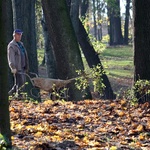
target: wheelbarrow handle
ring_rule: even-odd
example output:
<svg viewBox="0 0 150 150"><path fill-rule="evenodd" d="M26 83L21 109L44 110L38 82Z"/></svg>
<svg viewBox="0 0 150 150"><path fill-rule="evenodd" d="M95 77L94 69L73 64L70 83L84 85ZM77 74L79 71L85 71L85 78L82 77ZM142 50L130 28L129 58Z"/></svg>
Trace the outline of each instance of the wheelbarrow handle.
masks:
<svg viewBox="0 0 150 150"><path fill-rule="evenodd" d="M29 75L29 74L21 72L16 72L19 74L26 75L28 77L34 87L34 84L30 76Z"/></svg>

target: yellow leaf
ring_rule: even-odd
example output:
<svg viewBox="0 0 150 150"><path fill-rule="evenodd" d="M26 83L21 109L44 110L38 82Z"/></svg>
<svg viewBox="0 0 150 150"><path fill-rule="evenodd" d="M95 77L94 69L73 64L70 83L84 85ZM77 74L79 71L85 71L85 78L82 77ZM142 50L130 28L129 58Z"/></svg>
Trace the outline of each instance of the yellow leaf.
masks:
<svg viewBox="0 0 150 150"><path fill-rule="evenodd" d="M77 126L78 129L83 129L83 125L80 124L78 125Z"/></svg>
<svg viewBox="0 0 150 150"><path fill-rule="evenodd" d="M89 143L89 141L88 137L84 137L83 140L84 143Z"/></svg>
<svg viewBox="0 0 150 150"><path fill-rule="evenodd" d="M125 115L124 111L120 110L116 110L116 113L119 114L117 115L121 117Z"/></svg>
<svg viewBox="0 0 150 150"><path fill-rule="evenodd" d="M110 105L111 107L115 107L116 105L116 103L111 103Z"/></svg>
<svg viewBox="0 0 150 150"><path fill-rule="evenodd" d="M48 104L52 104L55 103L51 100L47 100L43 102L43 104L48 105Z"/></svg>
<svg viewBox="0 0 150 150"><path fill-rule="evenodd" d="M121 105L127 104L126 103L127 101L122 99L121 101Z"/></svg>
<svg viewBox="0 0 150 150"><path fill-rule="evenodd" d="M111 145L110 150L117 150L117 147L116 146L112 146Z"/></svg>
<svg viewBox="0 0 150 150"><path fill-rule="evenodd" d="M100 146L100 143L95 141L90 141L88 144L91 146Z"/></svg>
<svg viewBox="0 0 150 150"><path fill-rule="evenodd" d="M15 109L12 107L11 107L8 109L12 112L15 112Z"/></svg>
<svg viewBox="0 0 150 150"><path fill-rule="evenodd" d="M52 139L52 141L60 141L61 140L60 136L55 135L51 137Z"/></svg>
<svg viewBox="0 0 150 150"><path fill-rule="evenodd" d="M24 127L20 124L17 124L16 127L16 129L20 130L21 129Z"/></svg>
<svg viewBox="0 0 150 150"><path fill-rule="evenodd" d="M112 121L107 121L109 122L106 122L107 125L112 125Z"/></svg>
<svg viewBox="0 0 150 150"><path fill-rule="evenodd" d="M104 128L99 128L98 131L101 132L107 132L107 130L104 126Z"/></svg>
<svg viewBox="0 0 150 150"><path fill-rule="evenodd" d="M11 136L11 140L14 140L14 136Z"/></svg>
<svg viewBox="0 0 150 150"><path fill-rule="evenodd" d="M145 140L145 137L144 136L140 134L138 137L139 140Z"/></svg>
<svg viewBox="0 0 150 150"><path fill-rule="evenodd" d="M136 129L136 131L140 132L144 130L144 129L143 125L138 125Z"/></svg>
<svg viewBox="0 0 150 150"><path fill-rule="evenodd" d="M42 132L38 131L40 132L35 133L34 136L37 137L41 137L42 136Z"/></svg>
<svg viewBox="0 0 150 150"><path fill-rule="evenodd" d="M121 144L126 145L129 143L126 141L121 141Z"/></svg>

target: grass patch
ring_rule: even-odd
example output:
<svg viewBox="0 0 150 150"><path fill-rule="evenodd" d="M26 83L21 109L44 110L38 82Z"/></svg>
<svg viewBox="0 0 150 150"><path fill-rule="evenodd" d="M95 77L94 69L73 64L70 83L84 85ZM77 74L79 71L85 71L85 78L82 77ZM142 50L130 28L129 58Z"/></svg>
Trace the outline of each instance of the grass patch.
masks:
<svg viewBox="0 0 150 150"><path fill-rule="evenodd" d="M112 69L114 70L110 69L109 70L107 69L105 70L107 75L111 77L115 77L124 78L132 78L133 74L130 70L126 70L116 69Z"/></svg>
<svg viewBox="0 0 150 150"><path fill-rule="evenodd" d="M133 48L130 46L123 46L121 47L109 47L104 50L101 54L101 56L106 57L104 58L110 57L108 58L112 57L116 57L123 58L129 57L131 60L133 57Z"/></svg>
<svg viewBox="0 0 150 150"><path fill-rule="evenodd" d="M110 47L105 49L101 54L100 58L103 66L105 70L108 74L108 76L114 77L129 78L133 78L133 50L131 46L125 46L121 47L116 47L110 48Z"/></svg>
<svg viewBox="0 0 150 150"><path fill-rule="evenodd" d="M127 77L132 78L133 76L133 48L130 46L123 46L121 47L109 47L104 50L100 55L100 59L104 68L104 69L108 75L108 76L115 77L120 77L125 78ZM44 50L42 49L38 49L38 59L39 65L41 64L44 56ZM88 68L88 65L85 58L83 56L83 61L85 68Z"/></svg>

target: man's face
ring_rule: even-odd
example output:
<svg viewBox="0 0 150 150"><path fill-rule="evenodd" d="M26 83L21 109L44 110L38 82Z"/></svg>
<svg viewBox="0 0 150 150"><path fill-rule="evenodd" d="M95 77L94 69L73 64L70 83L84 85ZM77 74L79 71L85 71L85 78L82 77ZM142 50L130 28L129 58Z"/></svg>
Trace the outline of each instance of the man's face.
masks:
<svg viewBox="0 0 150 150"><path fill-rule="evenodd" d="M18 42L21 40L22 34L23 33L15 33L14 36L15 41Z"/></svg>

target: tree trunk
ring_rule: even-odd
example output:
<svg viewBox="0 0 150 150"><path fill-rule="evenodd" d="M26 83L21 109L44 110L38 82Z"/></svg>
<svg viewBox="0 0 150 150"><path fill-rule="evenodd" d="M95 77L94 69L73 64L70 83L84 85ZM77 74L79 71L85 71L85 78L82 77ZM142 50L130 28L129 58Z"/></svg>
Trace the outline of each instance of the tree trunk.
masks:
<svg viewBox="0 0 150 150"><path fill-rule="evenodd" d="M8 146L11 147L11 139L10 122L9 110L8 93L8 71L7 54L7 39L6 32L8 28L8 24L9 25L7 21L8 21L7 14L7 7L11 7L8 2L8 0L1 0L0 3L0 38L0 57L1 55L0 64L0 131L3 136L9 141Z"/></svg>
<svg viewBox="0 0 150 150"><path fill-rule="evenodd" d="M94 29L94 36L97 40L97 27L96 23L97 25L96 18L96 13L95 0L92 0L93 2L92 1L93 5L93 15Z"/></svg>
<svg viewBox="0 0 150 150"><path fill-rule="evenodd" d="M79 1L75 0L72 0L71 2L70 15L73 26L76 34L78 34L79 30L79 24L78 20L79 14Z"/></svg>
<svg viewBox="0 0 150 150"><path fill-rule="evenodd" d="M13 7L13 11L14 21L13 19L14 24L14 28L19 28L23 30L23 35L22 39L26 49L27 49L29 60L29 72L32 72L38 74L38 66L37 55L36 40L35 23L35 0L21 0L21 3L20 0L12 0ZM29 83L27 87L27 92L29 96L30 97L36 100L40 101L39 94L40 91L38 89L34 89L31 94L31 89L33 88L31 84L28 80ZM32 75L31 77L33 77Z"/></svg>
<svg viewBox="0 0 150 150"><path fill-rule="evenodd" d="M77 76L76 70L82 70L84 69L82 60L79 47L78 48L78 44L73 28L70 18L66 2L66 0L57 1L49 0L42 0L42 5L48 29L49 32L51 37L52 37L51 40L54 50L56 61L56 65L58 78L63 79L67 79L72 78ZM75 88L73 84L72 83L69 87L69 100L79 100L83 99L83 95L80 91ZM87 98L92 98L88 90L88 93Z"/></svg>
<svg viewBox="0 0 150 150"><path fill-rule="evenodd" d="M109 3L108 7L109 6L108 10L108 14L110 23L109 33L110 37L110 42L108 43L112 46L113 45L122 45L123 43L123 39L121 27L121 23L120 10L120 2L119 0L115 0L115 1L114 5L110 5ZM115 4L115 8L114 6Z"/></svg>
<svg viewBox="0 0 150 150"><path fill-rule="evenodd" d="M82 0L80 6L80 15L84 20L86 17L86 13L88 9L89 5L89 0Z"/></svg>
<svg viewBox="0 0 150 150"><path fill-rule="evenodd" d="M97 17L98 21L97 20L98 24L97 27L97 31L98 37L97 38L100 42L102 39L102 35L103 37L102 32L102 25L101 21L103 17L102 16L103 13L106 8L105 9L106 5L106 2L104 1L100 1L98 0L96 1L97 5L97 15L98 19Z"/></svg>
<svg viewBox="0 0 150 150"><path fill-rule="evenodd" d="M71 11L71 17L73 25L75 29L77 38L80 45L83 53L85 57L90 68L91 68L98 65L99 64L101 65L101 69L103 72L103 68L99 58L94 49L91 43L88 42L90 42L90 38L89 40L88 35L83 25L82 26L82 22L79 19L77 9L78 11L78 5L71 5L71 9L69 10L77 10L75 11ZM104 92L104 97L107 99L114 99L115 97L115 95L114 95L109 81L106 75L105 74L101 77L103 78L104 85L105 83L106 88ZM75 6L76 8L76 9L74 8Z"/></svg>
<svg viewBox="0 0 150 150"><path fill-rule="evenodd" d="M51 44L50 37L47 27L45 20L44 14L41 22L43 30L44 40L44 44L45 56L45 60L47 73L47 77L52 78L56 78L56 68L54 54Z"/></svg>
<svg viewBox="0 0 150 150"><path fill-rule="evenodd" d="M148 0L141 1L137 0L134 0L133 2L133 6L134 24L133 22L134 30L134 68L135 66L134 75L135 73L134 80L136 81L139 79L143 79L150 80L150 41L149 43L150 39L150 11L149 7L150 5L150 1Z"/></svg>
<svg viewBox="0 0 150 150"><path fill-rule="evenodd" d="M89 43L90 41L88 37L88 33L87 35L85 28L84 30L84 26L83 26L81 21L79 19L79 34L77 36L78 40L84 55L90 68L91 68L98 65L99 63L101 67L102 72L103 71L103 67L97 53L95 51L91 43ZM104 91L104 98L107 99L114 99L115 97L115 95L114 94L111 86L107 76L105 75L107 74L103 74L102 76L103 80L103 84L104 83L106 87Z"/></svg>
<svg viewBox="0 0 150 150"><path fill-rule="evenodd" d="M125 19L124 32L124 44L127 45L128 45L128 37L129 27L129 23L130 9L130 4L131 0L126 0L126 10Z"/></svg>
<svg viewBox="0 0 150 150"><path fill-rule="evenodd" d="M13 16L12 5L12 1L11 0L7 0L7 2L8 6L6 7L7 11L8 22L9 26L6 31L7 33L7 46L8 44L12 39L13 35ZM9 90L8 91L12 88L13 84L13 74L12 74L10 69L8 65L8 86Z"/></svg>

